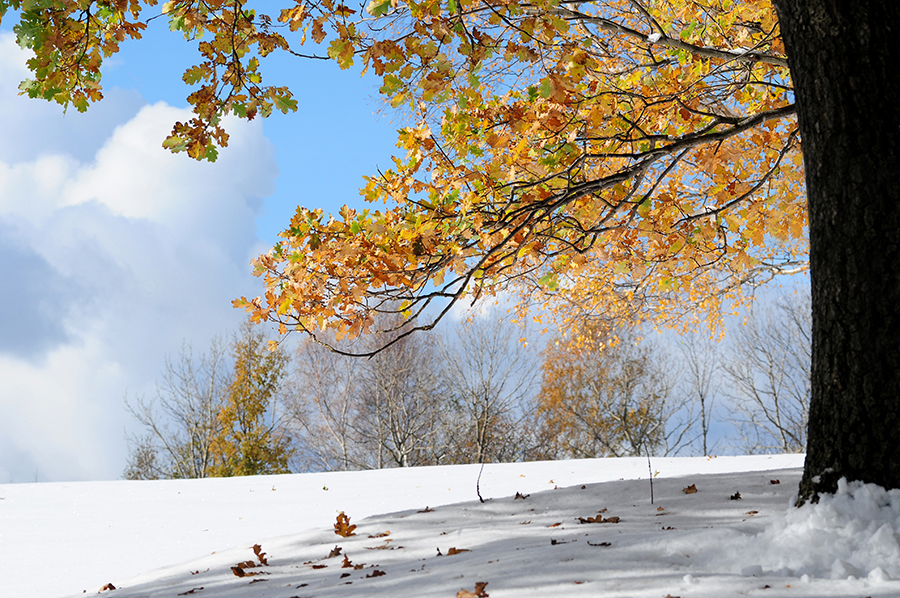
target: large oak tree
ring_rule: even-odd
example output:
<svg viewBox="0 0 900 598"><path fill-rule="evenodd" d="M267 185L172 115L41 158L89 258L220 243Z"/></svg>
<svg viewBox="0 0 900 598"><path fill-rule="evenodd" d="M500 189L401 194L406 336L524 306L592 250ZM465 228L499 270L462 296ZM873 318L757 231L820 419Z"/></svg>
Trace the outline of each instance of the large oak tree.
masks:
<svg viewBox="0 0 900 598"><path fill-rule="evenodd" d="M652 319L665 324L717 319L723 302L740 300L742 289L780 273L805 269L809 238L812 264L814 325L813 381L809 456L802 495L832 490L839 475L899 487L900 460L891 437L898 428L897 273L898 229L895 185L897 117L894 30L898 9L892 0L839 3L827 0L782 1L780 20L769 0L374 0L358 8L330 0L292 0L270 17L237 0L174 0L162 6L172 28L200 41L200 60L185 73L195 117L174 127L164 146L199 159L213 159L228 138L220 123L226 113L248 118L297 108L290 88L263 81L263 58L274 51L310 56L300 45L312 40L344 69L358 60L382 79L381 94L412 123L400 131L393 168L367 178L362 194L388 207L327 217L319 210L299 209L277 246L255 263L267 289L261 298L237 301L261 320L308 332L331 328L339 335L369 332L377 312L393 304L413 315L438 302L443 313L458 301L512 288L528 301L555 308L562 322L580 318ZM103 58L146 26L141 11L156 0L0 0L0 14L17 9L19 42L35 51L24 93L84 109L101 95L99 72ZM399 341L425 320L412 318L388 336Z"/></svg>
<svg viewBox="0 0 900 598"><path fill-rule="evenodd" d="M900 170L900 115L891 103L900 97L899 50L895 39L900 32L900 4L891 0L871 0L849 3L826 0L777 0L794 83L803 141L808 199L812 296L812 385L806 467L801 485L801 499L815 498L819 492L835 492L839 477L875 483L890 488L900 488L900 348L900 209L900 193L895 179Z"/></svg>

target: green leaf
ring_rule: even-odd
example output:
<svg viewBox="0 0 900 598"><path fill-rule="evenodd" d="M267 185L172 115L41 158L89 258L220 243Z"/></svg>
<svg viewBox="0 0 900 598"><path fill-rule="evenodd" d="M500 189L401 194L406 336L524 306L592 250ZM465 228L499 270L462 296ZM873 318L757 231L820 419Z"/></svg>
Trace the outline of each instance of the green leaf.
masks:
<svg viewBox="0 0 900 598"><path fill-rule="evenodd" d="M550 291L554 291L558 290L559 286L558 280L558 276L556 272L551 272L546 274L539 279L539 284L545 287Z"/></svg>
<svg viewBox="0 0 900 598"><path fill-rule="evenodd" d="M384 77L382 86L379 91L385 95L391 96L403 87L403 83L401 79L395 75L389 74Z"/></svg>
<svg viewBox="0 0 900 598"><path fill-rule="evenodd" d="M218 157L218 151L216 147L211 144L208 144L205 150L204 159L210 162L215 162Z"/></svg>
<svg viewBox="0 0 900 598"><path fill-rule="evenodd" d="M190 85L194 85L200 82L203 78L203 69L199 67L193 67L186 70L183 76L183 80L186 84Z"/></svg>
<svg viewBox="0 0 900 598"><path fill-rule="evenodd" d="M366 12L372 16L382 16L388 13L391 7L391 0L371 0L366 8Z"/></svg>
<svg viewBox="0 0 900 598"><path fill-rule="evenodd" d="M278 110L285 114L286 114L290 111L296 112L298 106L298 102L288 96L275 96L275 105Z"/></svg>
<svg viewBox="0 0 900 598"><path fill-rule="evenodd" d="M169 136L163 143L163 147L174 152L179 152L183 151L187 148L185 141L180 138L176 136Z"/></svg>
<svg viewBox="0 0 900 598"><path fill-rule="evenodd" d="M552 95L553 91L553 87L551 82L549 78L545 78L541 83L539 90L540 96L546 99Z"/></svg>
<svg viewBox="0 0 900 598"><path fill-rule="evenodd" d="M638 206L638 215L644 218L649 214L651 207L650 200L647 196Z"/></svg>

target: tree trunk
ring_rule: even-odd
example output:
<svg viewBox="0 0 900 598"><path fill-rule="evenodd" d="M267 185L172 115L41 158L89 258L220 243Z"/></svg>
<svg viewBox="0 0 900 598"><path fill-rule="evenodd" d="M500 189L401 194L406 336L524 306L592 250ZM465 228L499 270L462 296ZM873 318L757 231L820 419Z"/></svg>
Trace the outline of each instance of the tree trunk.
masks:
<svg viewBox="0 0 900 598"><path fill-rule="evenodd" d="M841 477L873 483L889 488L900 488L900 196L897 178L900 172L900 2L894 0L775 0L791 69L799 116L808 194L813 332L810 415L806 466L800 488L800 502L816 501L819 493L834 493Z"/></svg>

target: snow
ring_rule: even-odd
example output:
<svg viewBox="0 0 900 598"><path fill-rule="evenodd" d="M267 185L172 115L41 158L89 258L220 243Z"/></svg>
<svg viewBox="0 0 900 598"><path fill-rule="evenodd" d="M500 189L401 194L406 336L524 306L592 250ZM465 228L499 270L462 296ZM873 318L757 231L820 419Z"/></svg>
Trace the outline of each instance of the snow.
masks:
<svg viewBox="0 0 900 598"><path fill-rule="evenodd" d="M663 36L659 33L652 33L647 36L647 41L652 44L654 44L658 42L662 37Z"/></svg>
<svg viewBox="0 0 900 598"><path fill-rule="evenodd" d="M531 598L589 596L644 598L759 595L767 597L900 596L900 493L858 483L842 484L837 494L798 509L791 507L801 472L802 455L785 456L652 459L654 501L651 505L646 459L609 459L486 465L480 484L483 504L474 493L479 466L456 466L374 471L151 482L98 482L0 485L0 596L46 598L95 594L109 582L119 589L101 592L119 598L156 598L182 596L237 598L456 596L460 590L476 592L476 582L488 582L483 590L493 598ZM334 534L335 517L343 510L357 527L349 538ZM260 545L268 564L262 565L251 547ZM360 568L342 567L345 557ZM240 562L245 577L232 572ZM693 484L696 494L682 491Z"/></svg>

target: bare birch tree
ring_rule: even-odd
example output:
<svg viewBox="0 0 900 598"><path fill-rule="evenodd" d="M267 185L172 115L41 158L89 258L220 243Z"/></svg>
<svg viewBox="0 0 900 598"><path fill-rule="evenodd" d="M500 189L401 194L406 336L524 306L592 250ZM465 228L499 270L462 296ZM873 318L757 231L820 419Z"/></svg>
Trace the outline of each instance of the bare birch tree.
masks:
<svg viewBox="0 0 900 598"><path fill-rule="evenodd" d="M731 418L737 430L739 446L750 453L785 452L800 452L805 449L810 396L811 328L811 310L808 292L778 298L774 305L756 305L744 325L736 331L730 354L723 368L726 378L730 384Z"/></svg>
<svg viewBox="0 0 900 598"><path fill-rule="evenodd" d="M357 435L370 449L370 453L376 460L372 465L380 468L390 464L402 467L433 464L439 461L446 445L440 424L447 391L442 386L437 347L433 336L422 334L404 337L367 360L357 390L359 409L354 425ZM368 342L384 342L383 338L368 337ZM389 327L396 323L385 320L381 324Z"/></svg>
<svg viewBox="0 0 900 598"><path fill-rule="evenodd" d="M680 341L679 346L683 368L681 382L682 391L687 398L691 411L691 417L695 419L698 430L693 441L701 455L709 455L715 448L709 444L710 427L714 416L717 396L721 388L721 353L718 341L698 334L685 334ZM693 411L696 407L697 412L695 418Z"/></svg>
<svg viewBox="0 0 900 598"><path fill-rule="evenodd" d="M297 432L297 464L300 471L331 471L360 469L368 466L363 449L355 432L354 423L358 415L357 391L362 369L365 365L363 360L343 356L309 339L305 339L296 348L288 411Z"/></svg>
<svg viewBox="0 0 900 598"><path fill-rule="evenodd" d="M219 429L218 416L231 375L228 359L228 349L221 339L217 338L211 342L209 352L195 357L190 345L184 344L176 360L166 358L162 379L157 385L155 396L149 400L139 396L131 400L126 396L126 409L145 430L144 436L128 436L130 451L125 477L129 479L184 478L202 478L210 475L214 459L211 449Z"/></svg>
<svg viewBox="0 0 900 598"><path fill-rule="evenodd" d="M507 318L489 314L454 326L451 333L442 337L441 349L444 383L449 398L445 421L451 449L446 461L456 463L469 463L515 461L526 456L531 443L526 438L528 429L527 420L533 411L539 367L538 352L523 337L525 331Z"/></svg>

